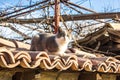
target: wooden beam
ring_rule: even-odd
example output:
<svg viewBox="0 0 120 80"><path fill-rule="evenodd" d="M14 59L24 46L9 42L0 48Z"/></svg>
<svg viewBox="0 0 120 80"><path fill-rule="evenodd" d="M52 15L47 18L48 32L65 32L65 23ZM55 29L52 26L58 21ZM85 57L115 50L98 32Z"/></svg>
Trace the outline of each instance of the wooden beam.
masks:
<svg viewBox="0 0 120 80"><path fill-rule="evenodd" d="M73 21L82 20L88 20L101 19L112 19L117 17L118 19L120 16L120 12L114 12L112 13L98 13L90 14L86 14L80 15L82 14L72 15L60 15L63 17L64 21L70 21L75 20ZM12 22L17 23L25 24L34 23L38 23L44 20L45 19L47 18L42 17L41 18L37 18L27 19L10 19L6 21L7 20L2 20L2 22L7 22L14 23ZM52 15L49 20L51 22L55 21L54 20L54 18Z"/></svg>
<svg viewBox="0 0 120 80"><path fill-rule="evenodd" d="M55 0L55 33L57 33L59 25L60 17L60 0Z"/></svg>
<svg viewBox="0 0 120 80"><path fill-rule="evenodd" d="M76 4L72 2L68 1L63 1L71 5L79 8L93 13L98 13L90 9L84 7Z"/></svg>

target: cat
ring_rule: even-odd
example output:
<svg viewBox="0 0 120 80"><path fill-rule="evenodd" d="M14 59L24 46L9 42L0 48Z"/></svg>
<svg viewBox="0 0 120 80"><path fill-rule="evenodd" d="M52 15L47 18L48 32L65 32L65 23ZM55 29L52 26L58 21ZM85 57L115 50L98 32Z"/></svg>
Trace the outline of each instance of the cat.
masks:
<svg viewBox="0 0 120 80"><path fill-rule="evenodd" d="M69 42L71 41L71 33L70 35L71 31L63 31L59 26L57 34L43 33L38 34L33 37L31 42L31 46L30 50L33 51L45 51L49 54L56 55L62 55L60 56L64 55L66 50L67 50Z"/></svg>

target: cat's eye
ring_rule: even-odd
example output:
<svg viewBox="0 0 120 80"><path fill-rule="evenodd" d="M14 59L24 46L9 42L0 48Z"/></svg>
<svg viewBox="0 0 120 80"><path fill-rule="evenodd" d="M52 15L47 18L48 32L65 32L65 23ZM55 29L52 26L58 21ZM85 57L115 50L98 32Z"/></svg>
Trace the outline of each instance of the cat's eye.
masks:
<svg viewBox="0 0 120 80"><path fill-rule="evenodd" d="M68 37L69 37L68 33L67 36Z"/></svg>

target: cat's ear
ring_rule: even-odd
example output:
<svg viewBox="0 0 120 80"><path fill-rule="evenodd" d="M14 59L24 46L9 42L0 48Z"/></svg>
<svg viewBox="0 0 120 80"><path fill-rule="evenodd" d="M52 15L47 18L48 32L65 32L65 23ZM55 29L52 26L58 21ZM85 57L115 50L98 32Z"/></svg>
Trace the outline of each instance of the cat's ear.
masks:
<svg viewBox="0 0 120 80"><path fill-rule="evenodd" d="M72 29L68 29L68 33L70 33L71 34L73 30Z"/></svg>

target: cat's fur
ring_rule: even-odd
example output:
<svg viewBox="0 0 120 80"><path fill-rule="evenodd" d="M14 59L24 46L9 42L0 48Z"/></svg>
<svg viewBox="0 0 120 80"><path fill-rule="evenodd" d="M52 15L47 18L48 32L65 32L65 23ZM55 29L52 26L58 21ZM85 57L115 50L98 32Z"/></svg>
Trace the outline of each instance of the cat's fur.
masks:
<svg viewBox="0 0 120 80"><path fill-rule="evenodd" d="M58 33L56 34L43 33L36 35L32 38L31 45L31 46L30 50L33 51L45 51L49 54L58 55L64 55L64 53L66 50L71 39L71 36L69 31L63 31L60 27L58 30Z"/></svg>

